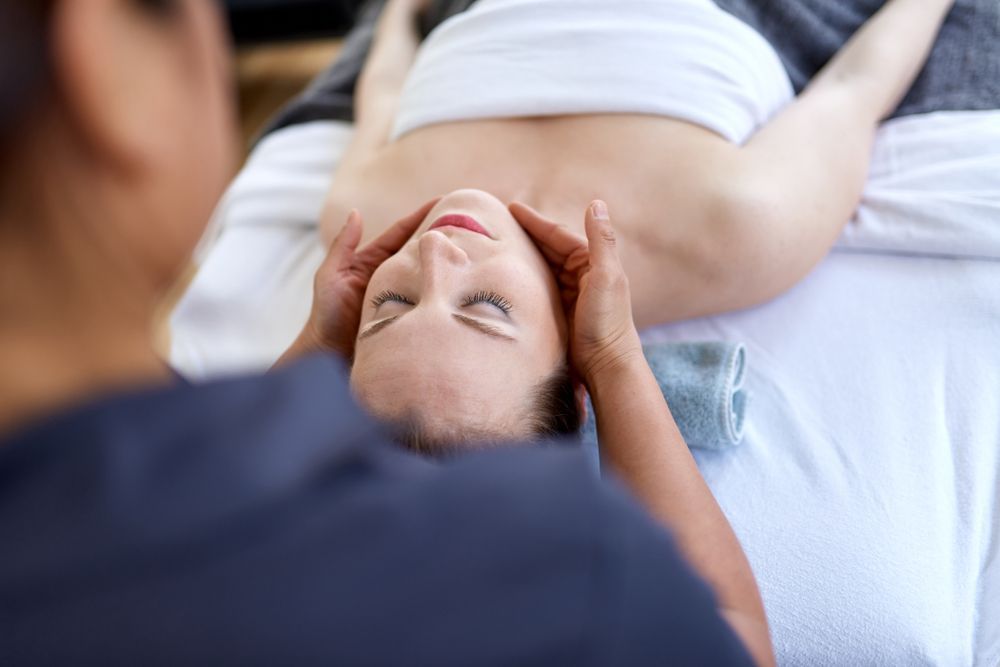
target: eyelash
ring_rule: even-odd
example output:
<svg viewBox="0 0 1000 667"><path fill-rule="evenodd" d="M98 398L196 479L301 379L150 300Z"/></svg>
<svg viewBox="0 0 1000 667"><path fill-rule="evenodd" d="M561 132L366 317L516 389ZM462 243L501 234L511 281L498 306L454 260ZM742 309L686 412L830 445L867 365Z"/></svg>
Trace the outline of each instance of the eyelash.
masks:
<svg viewBox="0 0 1000 667"><path fill-rule="evenodd" d="M389 291L384 291L372 299L372 306L377 307L389 301L393 301L410 305L415 305L409 299L395 292Z"/></svg>
<svg viewBox="0 0 1000 667"><path fill-rule="evenodd" d="M496 307L506 314L510 313L512 309L512 304L505 298L494 292L488 291L480 291L468 297L462 302L462 306L466 307L474 305L478 303L487 303ZM410 305L414 305L412 301L406 297L395 292L386 290L372 299L372 305L376 308L387 302L392 301Z"/></svg>
<svg viewBox="0 0 1000 667"><path fill-rule="evenodd" d="M462 306L470 306L479 303L488 303L498 308L506 314L509 314L512 309L512 304L506 299L495 292L485 291L480 291L468 297L463 302Z"/></svg>

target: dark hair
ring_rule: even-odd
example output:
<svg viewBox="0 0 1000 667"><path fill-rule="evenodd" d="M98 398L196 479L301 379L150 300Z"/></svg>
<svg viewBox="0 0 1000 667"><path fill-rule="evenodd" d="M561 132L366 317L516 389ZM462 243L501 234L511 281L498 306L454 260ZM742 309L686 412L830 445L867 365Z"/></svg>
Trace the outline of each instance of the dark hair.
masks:
<svg viewBox="0 0 1000 667"><path fill-rule="evenodd" d="M528 401L529 431L540 440L577 435L581 427L581 412L576 400L575 383L568 367L563 365L543 380L530 392ZM409 418L390 424L394 440L405 448L418 454L440 458L445 458L465 451L470 443L477 444L481 447L502 444L506 438L498 437L496 432L467 426L453 433L434 432L428 429L418 414L413 414Z"/></svg>
<svg viewBox="0 0 1000 667"><path fill-rule="evenodd" d="M581 412L576 400L575 383L568 366L562 366L537 385L532 394L532 414L534 418L532 431L535 435L545 438L558 437L578 434L581 427Z"/></svg>
<svg viewBox="0 0 1000 667"><path fill-rule="evenodd" d="M35 100L48 78L47 43L47 22L53 0L0 0L0 146L13 130L17 123Z"/></svg>

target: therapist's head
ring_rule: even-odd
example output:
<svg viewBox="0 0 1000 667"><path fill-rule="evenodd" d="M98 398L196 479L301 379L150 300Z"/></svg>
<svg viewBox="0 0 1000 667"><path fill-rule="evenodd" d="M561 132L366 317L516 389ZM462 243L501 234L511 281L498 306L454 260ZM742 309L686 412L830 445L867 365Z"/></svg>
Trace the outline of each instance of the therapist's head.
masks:
<svg viewBox="0 0 1000 667"><path fill-rule="evenodd" d="M356 395L375 415L401 426L410 445L421 452L438 453L468 442L493 442L569 433L579 429L580 414L566 365L567 330L556 282L542 255L502 202L481 190L460 190L441 198L410 241L376 271L369 284L356 347L351 380Z"/></svg>
<svg viewBox="0 0 1000 667"><path fill-rule="evenodd" d="M225 42L216 3L205 0L0 0L0 227L9 248L13 237L27 245L30 235L59 239L58 243L47 242L47 249L82 262L128 273L128 281L151 292L168 286L186 263L231 172L236 144ZM70 271L69 259L59 269Z"/></svg>

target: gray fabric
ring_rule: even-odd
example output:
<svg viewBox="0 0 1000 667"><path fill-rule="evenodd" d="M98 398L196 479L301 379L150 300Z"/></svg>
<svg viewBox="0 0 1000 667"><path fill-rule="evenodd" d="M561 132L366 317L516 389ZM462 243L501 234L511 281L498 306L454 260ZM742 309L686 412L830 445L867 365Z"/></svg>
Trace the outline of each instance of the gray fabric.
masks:
<svg viewBox="0 0 1000 667"><path fill-rule="evenodd" d="M893 117L943 110L1000 109L1000 0L958 0L942 31L925 69ZM714 0L718 5L758 30L777 50L796 89L801 90L811 78L869 17L884 4L884 0ZM287 106L265 130L265 134L290 125L322 119L352 121L354 87L371 44L374 24L385 0L370 0L361 11L355 27L347 38L338 60L315 80L306 91ZM425 35L445 19L470 7L476 0L436 0L427 13L421 27Z"/></svg>
<svg viewBox="0 0 1000 667"><path fill-rule="evenodd" d="M893 115L897 117L935 111L1000 109L1000 0L959 0L945 23L926 66L907 96ZM716 4L756 29L775 47L785 65L796 91L800 91L861 25L884 4L884 0L715 0ZM907 35L899 35L898 39L905 40Z"/></svg>
<svg viewBox="0 0 1000 667"><path fill-rule="evenodd" d="M746 350L742 344L722 342L703 342L699 343L664 343L644 346L644 353L683 437L690 448L721 450L738 445L742 441L748 398L744 383L746 363ZM588 417L582 433L582 440L590 447L597 443L596 424L592 405L588 404Z"/></svg>

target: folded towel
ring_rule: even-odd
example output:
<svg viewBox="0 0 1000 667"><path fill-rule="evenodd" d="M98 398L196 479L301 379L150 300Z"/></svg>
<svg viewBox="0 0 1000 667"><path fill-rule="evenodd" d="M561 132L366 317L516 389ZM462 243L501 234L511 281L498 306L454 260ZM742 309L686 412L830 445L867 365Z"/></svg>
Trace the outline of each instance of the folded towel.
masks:
<svg viewBox="0 0 1000 667"><path fill-rule="evenodd" d="M745 376L746 350L743 344L722 342L697 342L693 343L661 343L644 346L644 353L683 436L689 447L719 450L738 445L742 439L747 403L747 393L743 386ZM581 436L585 443L594 444L597 440L594 411L588 400L588 417Z"/></svg>

